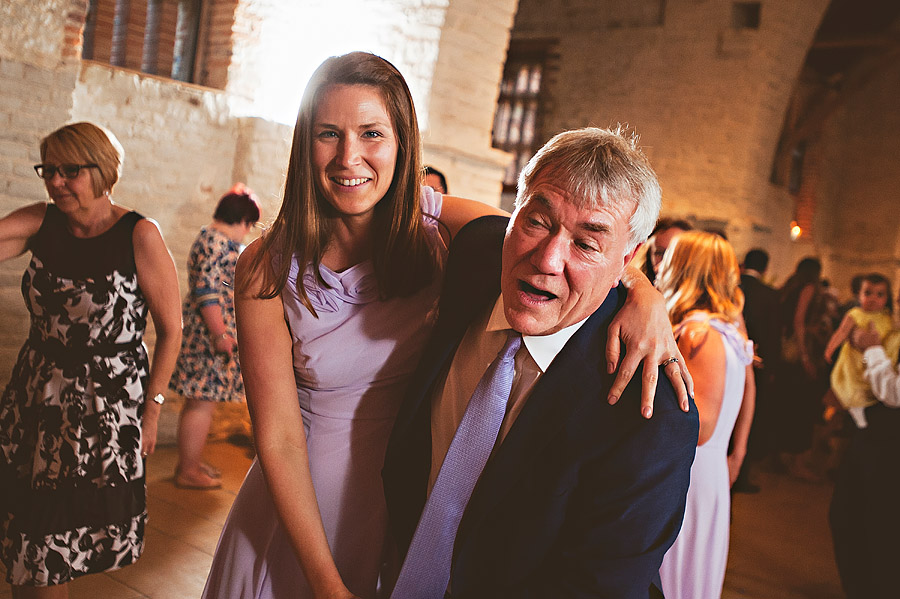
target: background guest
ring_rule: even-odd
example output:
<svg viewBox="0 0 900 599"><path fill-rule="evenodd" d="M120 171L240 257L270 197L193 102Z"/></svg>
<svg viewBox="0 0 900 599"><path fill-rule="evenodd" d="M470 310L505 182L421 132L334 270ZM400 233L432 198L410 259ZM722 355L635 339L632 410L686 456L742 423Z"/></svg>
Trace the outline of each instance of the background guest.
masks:
<svg viewBox="0 0 900 599"><path fill-rule="evenodd" d="M646 249L641 269L651 283L655 283L658 268L668 247L674 238L681 233L692 230L692 225L684 220L664 217L659 219L646 244Z"/></svg>
<svg viewBox="0 0 900 599"><path fill-rule="evenodd" d="M88 122L66 125L41 140L41 163L34 168L43 179L51 202L27 205L0 220L0 260L31 251L33 255L23 277L22 287L32 326L0 403L0 522L3 561L14 597L68 597L68 582L81 575L118 569L140 558L146 521L145 457L154 452L162 397L177 357L181 329L176 270L155 222L115 203L111 195L121 171L123 149L112 133ZM157 334L152 366L142 341L148 309Z"/></svg>
<svg viewBox="0 0 900 599"><path fill-rule="evenodd" d="M769 262L769 255L764 249L754 248L747 252L741 270L740 287L744 295L744 305L742 313L748 336L754 343L755 356L759 359L754 361L753 375L756 391L754 416L748 443L748 452L740 473L733 486L734 492L755 492L760 489L749 480L750 463L771 455L775 448L777 412L775 379L780 360L781 324L779 318L779 293L763 281Z"/></svg>
<svg viewBox="0 0 900 599"><path fill-rule="evenodd" d="M430 187L435 191L444 194L448 194L448 186L445 175L437 169L431 166L425 166L424 171L425 175L424 180L424 184Z"/></svg>
<svg viewBox="0 0 900 599"><path fill-rule="evenodd" d="M829 515L836 560L842 584L848 599L886 599L897 597L896 567L900 560L900 510L896 509L900 501L900 409L900 369L897 365L900 336L896 331L885 338L874 328L856 328L851 337L854 346L863 353L865 364L864 375L879 403L864 409L868 427L854 431L838 473Z"/></svg>
<svg viewBox="0 0 900 599"><path fill-rule="evenodd" d="M821 284L821 263L817 258L807 257L798 262L795 271L780 289L782 331L782 366L778 378L780 415L779 421L778 447L783 465L795 476L808 480L820 480L821 476L812 462L813 435L815 426L820 422L824 410L822 399L828 388L828 368L824 358L824 350L833 329L828 309L829 300L823 292Z"/></svg>
<svg viewBox="0 0 900 599"><path fill-rule="evenodd" d="M857 298L859 305L848 310L837 329L830 339L824 353L826 360L831 362L834 352L840 348L840 352L831 372L830 378L832 391L842 407L847 410L858 428L865 428L866 422L864 409L877 401L872 395L870 386L864 377L864 366L861 352L853 347L849 340L852 329L873 327L881 336L881 341L893 330L893 306L890 293L890 284L886 277L878 273L871 273L863 276Z"/></svg>
<svg viewBox="0 0 900 599"><path fill-rule="evenodd" d="M695 399L700 419L700 430L696 455L693 463L683 527L674 544L665 555L660 572L664 594L669 599L718 599L722 593L728 553L731 483L737 475L746 447L753 414L753 385L745 385L752 372L753 349L743 330L741 314L744 298L738 286L739 272L737 260L729 243L715 234L691 231L680 234L669 248L661 265L658 287L665 297L680 349L690 371L703 374L695 381ZM728 448L733 429L736 460L729 461Z"/></svg>
<svg viewBox="0 0 900 599"><path fill-rule="evenodd" d="M252 191L239 182L220 199L214 213L212 223L202 228L191 248L188 260L188 293L183 304L184 333L181 350L169 387L186 398L179 417L178 437L179 458L175 479L176 486L194 489L209 489L221 486L219 472L201 459L209 431L216 402L241 401L245 398L238 357L234 307L234 272L243 241L260 216L259 202Z"/></svg>

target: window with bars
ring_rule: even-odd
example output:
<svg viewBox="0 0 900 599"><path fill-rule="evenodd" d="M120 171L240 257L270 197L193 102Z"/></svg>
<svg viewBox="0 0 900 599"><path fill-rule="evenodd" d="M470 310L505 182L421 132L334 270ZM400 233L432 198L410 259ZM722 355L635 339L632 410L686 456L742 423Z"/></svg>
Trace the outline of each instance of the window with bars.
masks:
<svg viewBox="0 0 900 599"><path fill-rule="evenodd" d="M201 0L90 0L84 32L82 57L186 82L196 82L195 66L200 28L202 5Z"/></svg>
<svg viewBox="0 0 900 599"><path fill-rule="evenodd" d="M514 158L507 168L503 182L503 193L515 193L517 175L544 141L540 133L541 115L541 91L551 42L537 41L519 42L511 41L504 71L492 133L492 146L512 153Z"/></svg>

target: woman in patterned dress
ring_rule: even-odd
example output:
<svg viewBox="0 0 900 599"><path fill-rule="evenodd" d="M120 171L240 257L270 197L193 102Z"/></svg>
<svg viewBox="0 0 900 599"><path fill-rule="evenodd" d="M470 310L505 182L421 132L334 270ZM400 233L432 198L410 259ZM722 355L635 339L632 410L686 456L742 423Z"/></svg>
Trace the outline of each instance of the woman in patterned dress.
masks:
<svg viewBox="0 0 900 599"><path fill-rule="evenodd" d="M253 192L239 182L219 200L210 225L202 228L191 248L188 260L189 291L183 305L184 332L181 352L169 387L185 397L179 421L178 434L179 459L175 477L176 486L189 489L213 489L221 486L220 473L201 459L211 423L216 402L243 401L244 392L237 352L234 306L234 271L243 240L260 217L259 203Z"/></svg>
<svg viewBox="0 0 900 599"><path fill-rule="evenodd" d="M0 259L9 259L30 250L33 256L22 279L22 290L31 318L31 329L0 402L0 553L14 597L68 597L68 582L81 575L118 569L133 562L141 555L146 517L145 459L155 449L158 419L164 391L177 358L181 325L176 270L156 223L114 203L110 194L120 174L123 150L112 134L91 123L74 123L53 132L41 142L41 164L34 166L46 187L51 202L28 205L0 219ZM155 357L151 366L143 340L148 309L156 330Z"/></svg>

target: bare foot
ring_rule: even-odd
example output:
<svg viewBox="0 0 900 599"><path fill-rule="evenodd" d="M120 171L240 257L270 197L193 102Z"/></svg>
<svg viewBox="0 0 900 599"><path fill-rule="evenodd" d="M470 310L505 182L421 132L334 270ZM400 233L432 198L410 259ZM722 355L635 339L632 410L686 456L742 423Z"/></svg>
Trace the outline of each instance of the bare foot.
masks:
<svg viewBox="0 0 900 599"><path fill-rule="evenodd" d="M193 475L189 475L184 472L179 472L175 478L175 486L180 489L201 490L217 489L222 487L221 481L211 477L204 472L200 471Z"/></svg>

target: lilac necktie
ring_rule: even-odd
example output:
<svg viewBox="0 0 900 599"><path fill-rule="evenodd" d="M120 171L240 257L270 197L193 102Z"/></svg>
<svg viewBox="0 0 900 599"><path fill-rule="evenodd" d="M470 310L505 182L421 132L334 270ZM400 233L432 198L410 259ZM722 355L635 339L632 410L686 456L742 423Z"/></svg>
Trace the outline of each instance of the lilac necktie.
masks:
<svg viewBox="0 0 900 599"><path fill-rule="evenodd" d="M449 583L452 553L456 532L474 487L493 449L505 412L512 386L515 368L514 358L522 342L521 334L509 330L509 337L505 345L479 381L449 448L430 495L425 505L391 599L442 599Z"/></svg>

